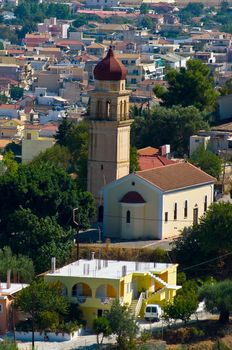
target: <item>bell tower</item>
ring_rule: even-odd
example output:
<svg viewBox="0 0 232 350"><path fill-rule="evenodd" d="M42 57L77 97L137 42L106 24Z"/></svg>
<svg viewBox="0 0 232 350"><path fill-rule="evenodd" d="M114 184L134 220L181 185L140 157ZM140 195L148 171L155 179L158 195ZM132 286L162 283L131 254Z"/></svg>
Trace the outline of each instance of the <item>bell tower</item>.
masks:
<svg viewBox="0 0 232 350"><path fill-rule="evenodd" d="M130 154L130 129L132 122L129 118L129 97L130 91L126 90L125 84L126 74L126 68L121 62L117 60L111 46L105 58L97 64L94 70L95 84L95 89L89 93L91 99L89 121L89 140L88 163L88 190L95 196L98 205L102 205L102 188L107 184L128 174L129 174Z"/></svg>

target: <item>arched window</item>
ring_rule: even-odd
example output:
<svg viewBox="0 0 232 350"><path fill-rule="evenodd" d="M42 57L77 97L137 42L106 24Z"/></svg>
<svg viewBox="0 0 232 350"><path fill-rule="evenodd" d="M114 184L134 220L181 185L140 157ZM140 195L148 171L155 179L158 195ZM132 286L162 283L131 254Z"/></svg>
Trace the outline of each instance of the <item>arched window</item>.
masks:
<svg viewBox="0 0 232 350"><path fill-rule="evenodd" d="M124 101L124 119L126 119L127 115L127 103L128 102Z"/></svg>
<svg viewBox="0 0 232 350"><path fill-rule="evenodd" d="M120 101L120 119L122 119L123 113L123 103L124 102Z"/></svg>
<svg viewBox="0 0 232 350"><path fill-rule="evenodd" d="M99 118L102 112L102 101L97 101L97 118Z"/></svg>
<svg viewBox="0 0 232 350"><path fill-rule="evenodd" d="M175 203L174 206L174 220L177 220L177 203Z"/></svg>
<svg viewBox="0 0 232 350"><path fill-rule="evenodd" d="M204 212L208 211L207 210L208 204L207 201L208 203L207 199L207 195L205 195L204 202Z"/></svg>
<svg viewBox="0 0 232 350"><path fill-rule="evenodd" d="M110 108L111 102L110 101L106 101L106 117L109 118L110 116Z"/></svg>
<svg viewBox="0 0 232 350"><path fill-rule="evenodd" d="M126 214L126 223L130 223L131 221L131 212L128 210Z"/></svg>
<svg viewBox="0 0 232 350"><path fill-rule="evenodd" d="M188 202L189 201L185 200L184 213L184 218L187 218L188 214Z"/></svg>

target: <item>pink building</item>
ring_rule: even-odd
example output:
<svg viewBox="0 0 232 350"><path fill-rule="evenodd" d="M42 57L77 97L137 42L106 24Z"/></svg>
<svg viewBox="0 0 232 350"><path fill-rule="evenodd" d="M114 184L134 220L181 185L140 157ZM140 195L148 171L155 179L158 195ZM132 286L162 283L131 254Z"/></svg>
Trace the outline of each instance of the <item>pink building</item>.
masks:
<svg viewBox="0 0 232 350"><path fill-rule="evenodd" d="M13 316L12 307L12 303L15 297L15 296L19 291L28 286L29 285L17 283L10 283L9 277L7 283L0 283L0 334L4 334L8 331L13 329L12 328L13 324L20 320L20 314L16 311Z"/></svg>

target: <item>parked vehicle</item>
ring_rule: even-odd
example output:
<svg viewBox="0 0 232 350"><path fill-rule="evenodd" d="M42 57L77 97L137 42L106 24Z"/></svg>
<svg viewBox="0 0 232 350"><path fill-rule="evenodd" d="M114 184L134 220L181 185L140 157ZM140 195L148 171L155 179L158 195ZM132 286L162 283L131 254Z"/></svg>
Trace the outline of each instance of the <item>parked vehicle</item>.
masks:
<svg viewBox="0 0 232 350"><path fill-rule="evenodd" d="M162 313L162 310L160 306L156 304L148 304L145 309L144 317L146 321L159 321Z"/></svg>

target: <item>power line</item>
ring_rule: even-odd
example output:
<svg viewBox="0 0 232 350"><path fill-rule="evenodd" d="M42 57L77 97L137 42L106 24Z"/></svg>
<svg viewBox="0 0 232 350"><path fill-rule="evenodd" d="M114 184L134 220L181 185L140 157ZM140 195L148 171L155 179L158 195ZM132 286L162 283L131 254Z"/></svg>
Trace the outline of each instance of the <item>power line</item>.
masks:
<svg viewBox="0 0 232 350"><path fill-rule="evenodd" d="M193 220L177 220L179 219L173 220L175 219L171 220L169 218L166 222L164 219L157 219L147 218L143 218L131 217L131 221L132 219L135 220L151 221L158 222L163 222L167 223L172 222L180 222L189 223L193 223ZM126 217L125 216L113 215L108 214L104 214L104 217L110 217L115 218L126 219Z"/></svg>
<svg viewBox="0 0 232 350"><path fill-rule="evenodd" d="M232 252L230 252L223 255L219 256L218 257L207 260L198 264L193 265L182 269L181 271L180 269L180 272L188 270L196 267L199 266L206 264L213 261L218 260L222 258L227 256L232 255Z"/></svg>

